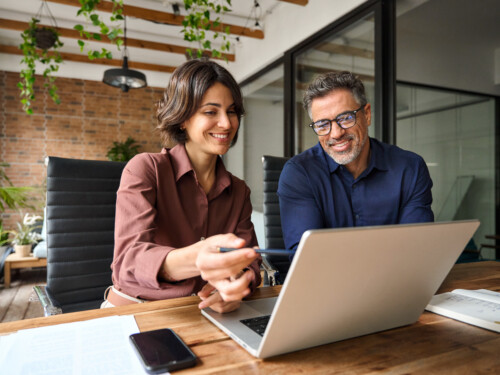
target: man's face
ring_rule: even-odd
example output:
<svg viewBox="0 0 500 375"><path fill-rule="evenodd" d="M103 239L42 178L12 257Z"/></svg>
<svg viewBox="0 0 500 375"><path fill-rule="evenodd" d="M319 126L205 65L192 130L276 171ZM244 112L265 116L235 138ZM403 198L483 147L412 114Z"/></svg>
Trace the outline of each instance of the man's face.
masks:
<svg viewBox="0 0 500 375"><path fill-rule="evenodd" d="M341 128L336 122L332 122L332 129L328 135L318 136L320 143L327 154L337 163L341 165L360 164L368 161L368 152L362 153L365 148L368 150L369 146L368 137L368 127L371 123L371 109L370 104L366 104L363 109L356 113L356 125L348 129ZM313 122L323 119L335 119L338 115L348 111L353 111L361 107L355 100L350 91L343 89L338 89L323 97L314 99L311 104L311 113ZM360 154L364 160L360 160Z"/></svg>

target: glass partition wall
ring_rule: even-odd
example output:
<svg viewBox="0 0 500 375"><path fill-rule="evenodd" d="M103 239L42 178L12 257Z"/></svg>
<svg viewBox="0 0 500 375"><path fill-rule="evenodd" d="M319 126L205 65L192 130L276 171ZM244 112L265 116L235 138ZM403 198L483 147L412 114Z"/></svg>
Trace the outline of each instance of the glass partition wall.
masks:
<svg viewBox="0 0 500 375"><path fill-rule="evenodd" d="M474 237L474 241L477 246L483 241L484 235L495 233L495 100L489 97L433 88L424 87L408 84L397 84L397 126L396 130L398 146L415 152L422 156L427 163L433 182L433 203L432 207L436 221L446 221L477 218L482 222ZM495 258L494 252L484 248L483 256L487 258Z"/></svg>
<svg viewBox="0 0 500 375"><path fill-rule="evenodd" d="M500 92L497 58L500 41L500 24L498 20L500 2L496 0L484 0L480 3L460 0L420 1L396 0L395 5L397 86L396 91L396 145L422 155L428 166L434 185L432 191L434 201L432 207L437 221L468 219L479 219L481 224L474 236L474 242L477 247L482 243L494 243L485 239L485 235L500 234L500 224L497 220L497 210L500 195L494 192L499 189L498 170L499 151L497 146ZM500 250L482 249L482 257L489 259L500 258ZM472 19L476 20L477 27L463 27Z"/></svg>

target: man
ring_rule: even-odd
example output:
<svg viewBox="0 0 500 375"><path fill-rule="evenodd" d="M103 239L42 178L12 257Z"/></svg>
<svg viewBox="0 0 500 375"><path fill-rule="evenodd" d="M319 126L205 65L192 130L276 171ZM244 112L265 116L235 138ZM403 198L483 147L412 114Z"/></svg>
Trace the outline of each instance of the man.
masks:
<svg viewBox="0 0 500 375"><path fill-rule="evenodd" d="M278 191L282 224L285 246L290 249L296 249L303 233L309 229L330 228L424 222L434 221L432 209L432 183L425 161L418 155L368 137L368 127L371 123L371 105L367 102L363 83L350 72L322 74L312 82L305 93L303 103L313 122L309 125L318 136L319 141L317 145L297 155L287 162L280 177Z"/></svg>

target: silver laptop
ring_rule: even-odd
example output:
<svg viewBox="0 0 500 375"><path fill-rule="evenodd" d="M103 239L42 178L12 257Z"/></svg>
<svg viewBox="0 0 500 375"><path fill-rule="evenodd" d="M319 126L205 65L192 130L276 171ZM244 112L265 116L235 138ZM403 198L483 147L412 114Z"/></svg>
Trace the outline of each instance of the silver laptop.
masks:
<svg viewBox="0 0 500 375"><path fill-rule="evenodd" d="M202 314L242 346L255 357L264 358L406 325L416 322L431 298L436 292L479 225L478 219L463 221L349 228L313 230L305 232L302 237L283 286L278 297L243 302L238 310L227 314L216 313L209 308L202 310ZM266 315L271 317L261 336L243 322L256 322Z"/></svg>

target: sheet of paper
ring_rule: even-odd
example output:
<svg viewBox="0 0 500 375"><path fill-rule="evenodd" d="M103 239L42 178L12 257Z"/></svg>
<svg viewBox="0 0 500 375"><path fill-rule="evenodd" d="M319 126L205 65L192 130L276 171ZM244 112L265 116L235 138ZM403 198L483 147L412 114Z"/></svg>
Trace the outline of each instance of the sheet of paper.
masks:
<svg viewBox="0 0 500 375"><path fill-rule="evenodd" d="M7 349L5 355L0 356L0 367L3 374L16 375L38 374L43 375L93 375L104 374L109 375L146 374L129 341L129 334L140 332L133 316L115 316L80 322L63 324L20 331L12 335L0 337L0 348Z"/></svg>

